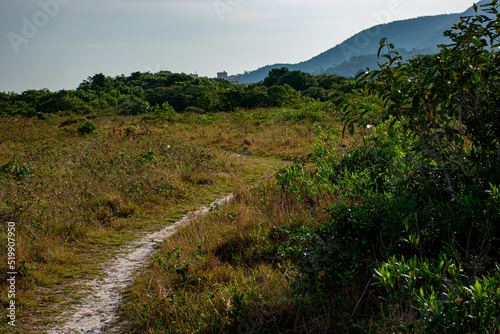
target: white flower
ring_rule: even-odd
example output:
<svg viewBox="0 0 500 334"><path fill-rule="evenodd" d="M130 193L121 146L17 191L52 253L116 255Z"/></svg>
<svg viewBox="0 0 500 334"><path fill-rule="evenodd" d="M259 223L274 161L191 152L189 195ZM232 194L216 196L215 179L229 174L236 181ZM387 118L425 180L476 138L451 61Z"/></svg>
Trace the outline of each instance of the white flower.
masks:
<svg viewBox="0 0 500 334"><path fill-rule="evenodd" d="M368 129L372 128L374 126L370 124L369 124L365 127Z"/></svg>

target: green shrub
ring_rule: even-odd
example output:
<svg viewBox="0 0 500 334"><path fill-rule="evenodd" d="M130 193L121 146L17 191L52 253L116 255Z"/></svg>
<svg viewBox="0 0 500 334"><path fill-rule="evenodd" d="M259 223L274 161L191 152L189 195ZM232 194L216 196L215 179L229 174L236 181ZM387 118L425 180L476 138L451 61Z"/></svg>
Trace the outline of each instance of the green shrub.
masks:
<svg viewBox="0 0 500 334"><path fill-rule="evenodd" d="M497 72L500 65L499 48L500 31L497 24L500 19L497 0L483 6L487 15L479 15L475 5L476 15L468 17L462 17L460 22L444 33L453 42L449 45L440 45L441 52L434 56L421 56L404 63L393 45L388 43L386 39L380 41L379 56L385 48L389 53L382 56L389 60L380 66L380 69L362 74L358 81L364 89L365 95L378 95L388 107L388 113L401 123L402 136L418 138L418 145L403 148L407 154L419 160L415 167L428 181L445 190L458 199L461 195L461 190L469 183L488 185L488 182L500 183L499 169L500 163L500 100L497 93L500 88L500 77ZM355 101L346 104L345 126L352 134L355 124L363 125L365 116L373 111L373 107ZM483 178L486 173L478 172L478 166L492 173L487 181Z"/></svg>
<svg viewBox="0 0 500 334"><path fill-rule="evenodd" d="M94 122L93 122L90 120L86 120L76 128L79 134L84 135L94 133L97 127Z"/></svg>
<svg viewBox="0 0 500 334"><path fill-rule="evenodd" d="M156 152L153 150L151 149L147 152L142 154L137 158L137 162L141 164L145 163L146 162L152 162L158 159Z"/></svg>
<svg viewBox="0 0 500 334"><path fill-rule="evenodd" d="M197 114L204 114L207 112L203 109L195 106L187 106L184 111L187 112L191 112Z"/></svg>
<svg viewBox="0 0 500 334"><path fill-rule="evenodd" d="M162 121L170 122L174 122L177 118L177 114L172 106L171 106L166 102L165 102L160 106L162 107L155 107L154 112L155 118Z"/></svg>
<svg viewBox="0 0 500 334"><path fill-rule="evenodd" d="M310 157L315 164L314 170L307 170L304 164L297 163L277 174L277 182L285 193L293 194L295 199L307 205L313 202L313 198L324 193L336 193L340 201L326 208L331 218L316 230L286 229L290 239L282 248L294 247L301 250L296 266L297 274L295 287L315 292L322 291L326 293L333 292L354 278L369 277L371 266L394 254L408 257L417 254L435 259L441 251L449 251L469 270L483 270L490 266L499 249L498 236L500 232L500 206L498 200L498 187L491 185L486 189L471 186L458 202L447 192L435 187L433 183L420 179L411 169L416 167L403 155L404 147L398 136L386 137L380 135L367 141L367 145L342 152L328 141L318 143ZM376 131L383 132L382 126Z"/></svg>
<svg viewBox="0 0 500 334"><path fill-rule="evenodd" d="M4 165L0 165L0 175L8 175L12 177L17 180L24 178L32 177L34 174L33 168L29 164L25 163L21 163L15 160L11 160Z"/></svg>
<svg viewBox="0 0 500 334"><path fill-rule="evenodd" d="M80 120L79 119L71 118L66 120L62 122L61 121L60 127L64 127L75 124L76 123Z"/></svg>
<svg viewBox="0 0 500 334"><path fill-rule="evenodd" d="M219 121L220 119L221 118L217 115L211 114L200 114L202 115L198 115L195 121L198 124L213 124Z"/></svg>
<svg viewBox="0 0 500 334"><path fill-rule="evenodd" d="M407 260L403 257L398 258L394 256L377 268L374 275L377 283L383 290L382 308L389 312L411 315L412 322L405 321L394 324L383 323L391 320L387 318L378 323L384 327L395 327L399 330L421 333L443 333L447 332L460 333L493 333L498 330L500 323L500 266L484 277L476 277L465 274L463 268L445 254L440 254L437 259L420 259L416 256Z"/></svg>

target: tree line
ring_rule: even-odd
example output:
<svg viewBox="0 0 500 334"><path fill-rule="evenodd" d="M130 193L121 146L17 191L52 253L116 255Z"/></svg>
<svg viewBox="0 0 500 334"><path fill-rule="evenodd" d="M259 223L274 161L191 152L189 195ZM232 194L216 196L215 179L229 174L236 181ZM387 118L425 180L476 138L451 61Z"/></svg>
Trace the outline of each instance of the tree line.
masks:
<svg viewBox="0 0 500 334"><path fill-rule="evenodd" d="M0 115L7 116L45 117L49 114L104 114L137 115L171 107L177 112L200 112L231 111L237 108L251 109L262 107L279 107L289 104L314 100L324 102L328 101L338 105L353 88L352 81L345 77L334 75L323 75L317 76L299 71L291 71L286 68L272 69L263 81L247 85L234 85L226 80L201 77L196 79L187 74L162 71L155 73L134 72L130 76L120 75L113 78L100 73L86 79L75 90L62 90L54 92L47 89L27 90L21 93L9 92L0 92Z"/></svg>

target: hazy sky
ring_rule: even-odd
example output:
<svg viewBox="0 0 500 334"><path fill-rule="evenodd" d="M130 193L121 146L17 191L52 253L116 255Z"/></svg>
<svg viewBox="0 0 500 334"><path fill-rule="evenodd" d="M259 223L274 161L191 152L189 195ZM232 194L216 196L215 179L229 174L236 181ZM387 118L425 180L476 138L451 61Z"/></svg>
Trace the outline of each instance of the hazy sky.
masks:
<svg viewBox="0 0 500 334"><path fill-rule="evenodd" d="M48 88L53 91L61 89L74 89L83 80L97 73L113 76L135 72L167 70L174 72L197 73L203 76L215 77L217 71L226 71L230 74L242 73L262 66L279 62L294 63L306 60L338 44L361 30L380 23L426 15L463 12L473 4L473 0L358 0L354 1L336 0L0 0L0 91L22 91L28 89Z"/></svg>

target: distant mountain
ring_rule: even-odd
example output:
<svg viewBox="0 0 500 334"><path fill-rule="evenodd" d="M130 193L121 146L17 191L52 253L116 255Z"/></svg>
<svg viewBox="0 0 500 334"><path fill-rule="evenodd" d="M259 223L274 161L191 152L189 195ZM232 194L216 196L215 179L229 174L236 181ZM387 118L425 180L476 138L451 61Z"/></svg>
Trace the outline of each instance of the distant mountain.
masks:
<svg viewBox="0 0 500 334"><path fill-rule="evenodd" d="M285 67L291 70L299 70L313 74L326 73L337 74L345 76L352 76L367 67L371 69L376 67L378 60L376 56L379 46L379 41L385 37L400 51L405 60L419 54L432 54L438 51L437 45L449 43L449 39L443 36L444 31L448 30L455 24L459 22L461 16L474 15L472 6L468 10L462 13L420 17L378 25L365 30L355 35L338 45L306 61L295 64L287 64L283 63L265 66L253 71L240 74L242 82L257 82L263 80L271 69ZM477 2L478 6L490 2L490 0L484 0Z"/></svg>
<svg viewBox="0 0 500 334"><path fill-rule="evenodd" d="M384 58L381 59L377 58L376 54L365 55L355 56L346 61L345 61L340 64L326 69L321 73L335 74L343 76L348 77L352 76L367 68L370 69L374 69L378 68L378 62L382 63L387 60ZM417 55L434 54L439 52L439 49L436 47L430 47L423 49L415 49L408 51L405 49L396 49L404 59L410 59Z"/></svg>

